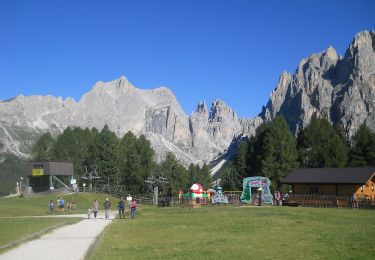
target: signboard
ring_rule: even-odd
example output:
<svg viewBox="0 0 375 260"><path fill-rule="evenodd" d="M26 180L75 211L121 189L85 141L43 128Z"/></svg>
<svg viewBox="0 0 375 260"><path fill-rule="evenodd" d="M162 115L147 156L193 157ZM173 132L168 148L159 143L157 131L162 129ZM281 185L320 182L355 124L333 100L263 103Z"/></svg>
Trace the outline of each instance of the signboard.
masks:
<svg viewBox="0 0 375 260"><path fill-rule="evenodd" d="M43 169L34 168L36 169L32 169L32 176L43 176L44 174Z"/></svg>

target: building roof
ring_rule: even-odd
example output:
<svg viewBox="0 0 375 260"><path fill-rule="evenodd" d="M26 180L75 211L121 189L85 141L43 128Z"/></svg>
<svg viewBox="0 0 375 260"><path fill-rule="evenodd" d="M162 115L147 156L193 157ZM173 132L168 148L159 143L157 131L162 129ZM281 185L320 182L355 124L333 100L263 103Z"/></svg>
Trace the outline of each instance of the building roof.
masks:
<svg viewBox="0 0 375 260"><path fill-rule="evenodd" d="M281 182L285 184L364 184L375 175L375 167L362 167L360 168L299 168L294 171L284 179Z"/></svg>
<svg viewBox="0 0 375 260"><path fill-rule="evenodd" d="M29 161L27 167L27 175L30 176L44 176L48 175L59 176L73 176L74 174L74 167L72 162L50 161ZM35 168L43 170L35 174L33 172Z"/></svg>

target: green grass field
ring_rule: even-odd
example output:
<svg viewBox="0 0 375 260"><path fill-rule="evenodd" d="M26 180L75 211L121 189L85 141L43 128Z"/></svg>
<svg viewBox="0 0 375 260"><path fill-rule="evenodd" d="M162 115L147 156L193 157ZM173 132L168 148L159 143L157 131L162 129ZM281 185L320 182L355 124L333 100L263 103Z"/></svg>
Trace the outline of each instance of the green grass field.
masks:
<svg viewBox="0 0 375 260"><path fill-rule="evenodd" d="M375 211L365 211L342 209L303 208L275 207L208 207L200 209L139 207L137 217L133 220L117 220L107 228L89 254L87 259L246 259L374 259L375 253Z"/></svg>
<svg viewBox="0 0 375 260"><path fill-rule="evenodd" d="M32 197L27 197L21 198L17 197L7 198L0 198L0 217L25 216L31 216L48 215L48 203L50 199L54 200L56 208L55 209L55 214L60 214L57 210L57 194L52 195L44 195ZM87 208L91 208L92 203L95 198L98 199L101 207L106 197L110 197L114 209L118 200L118 199L105 194L85 193L75 193L74 194L62 195L65 201L65 206L71 198L74 198L78 209L72 211L72 213L83 213L87 212ZM67 209L64 213L68 214Z"/></svg>

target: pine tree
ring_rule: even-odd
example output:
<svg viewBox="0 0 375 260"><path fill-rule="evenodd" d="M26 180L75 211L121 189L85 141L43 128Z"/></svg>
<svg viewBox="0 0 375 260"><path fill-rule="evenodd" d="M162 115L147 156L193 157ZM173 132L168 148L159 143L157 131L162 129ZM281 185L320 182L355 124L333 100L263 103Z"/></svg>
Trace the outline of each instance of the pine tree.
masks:
<svg viewBox="0 0 375 260"><path fill-rule="evenodd" d="M162 175L167 178L168 182L169 183L165 184L164 190L164 194L168 196L176 196L179 190L184 190L184 187L186 187L188 182L188 174L186 169L179 163L174 154L170 153L168 153L165 159L161 164L160 169Z"/></svg>
<svg viewBox="0 0 375 260"><path fill-rule="evenodd" d="M33 160L49 160L51 157L51 149L55 140L53 139L52 135L48 132L42 135L33 146L32 149L32 156Z"/></svg>
<svg viewBox="0 0 375 260"><path fill-rule="evenodd" d="M242 186L242 179L250 175L250 170L251 164L250 166L251 155L249 155L250 151L250 146L248 141L244 139L239 145L236 153L233 160L232 164L227 169L222 172L221 177L223 184L224 190L242 190L241 184Z"/></svg>
<svg viewBox="0 0 375 260"><path fill-rule="evenodd" d="M116 135L112 131L111 132L106 124L99 135L99 152L100 150L99 156L98 165L102 175L106 179L108 179L111 184L119 184L120 182L119 168L118 157L118 139Z"/></svg>
<svg viewBox="0 0 375 260"><path fill-rule="evenodd" d="M297 139L296 141L298 152L298 158L299 166L302 167L307 167L307 148L305 132L303 128L300 128L297 135Z"/></svg>
<svg viewBox="0 0 375 260"><path fill-rule="evenodd" d="M355 134L352 139L353 146L350 150L349 157L350 158L349 163L352 166L375 166L375 134L363 123L359 128Z"/></svg>
<svg viewBox="0 0 375 260"><path fill-rule="evenodd" d="M257 159L260 169L261 176L268 177L271 181L271 186L275 189L279 189L281 185L280 181L293 171L298 165L297 158L298 160L298 155L296 147L296 142L283 117L275 117L270 123L266 125L264 129L261 129L261 133L257 135L257 147L260 147Z"/></svg>
<svg viewBox="0 0 375 260"><path fill-rule="evenodd" d="M200 170L199 179L199 183L206 189L208 189L209 188L211 183L212 183L212 180L209 168L205 162Z"/></svg>
<svg viewBox="0 0 375 260"><path fill-rule="evenodd" d="M100 135L99 131L95 128L93 128L86 133L90 136L89 139L87 146L87 155L84 161L84 166L94 166L99 167L100 153Z"/></svg>
<svg viewBox="0 0 375 260"><path fill-rule="evenodd" d="M195 165L191 163L189 166L188 171L188 181L191 186L193 183L198 182L198 176L197 169Z"/></svg>
<svg viewBox="0 0 375 260"><path fill-rule="evenodd" d="M137 185L139 186L138 190L139 194L145 191L146 190L146 186L144 185L144 181L149 177L151 172L153 172L155 165L154 160L153 162L154 151L151 146L151 144L146 138L143 134L137 139L136 146L136 150L138 154L140 159L139 162L140 174L137 179Z"/></svg>
<svg viewBox="0 0 375 260"><path fill-rule="evenodd" d="M246 141L242 141L239 146L233 162L233 166L237 176L241 179L247 176L248 176L248 151L248 142Z"/></svg>
<svg viewBox="0 0 375 260"><path fill-rule="evenodd" d="M229 166L231 167L226 168L223 172L221 176L222 185L224 190L229 191L238 191L242 190L242 180L241 176L238 176L236 171L234 169L233 165Z"/></svg>
<svg viewBox="0 0 375 260"><path fill-rule="evenodd" d="M315 114L311 120L310 124L308 126L304 131L305 137L305 147L299 147L300 151L306 155L306 166L315 168L334 167L342 167L346 165L347 161L347 149L343 141L337 134L334 128L330 124L328 120L324 118L317 118Z"/></svg>

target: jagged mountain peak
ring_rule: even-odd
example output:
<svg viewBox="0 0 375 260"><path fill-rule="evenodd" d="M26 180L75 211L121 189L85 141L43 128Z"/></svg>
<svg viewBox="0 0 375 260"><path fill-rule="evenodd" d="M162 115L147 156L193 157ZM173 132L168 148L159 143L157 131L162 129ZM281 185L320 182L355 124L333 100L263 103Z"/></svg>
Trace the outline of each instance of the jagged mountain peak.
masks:
<svg viewBox="0 0 375 260"><path fill-rule="evenodd" d="M136 89L128 80L125 76L121 76L120 78L107 82L100 81L96 82L90 91L84 94L81 100L83 99L84 100L86 95L106 95L106 94L120 97L120 96Z"/></svg>
<svg viewBox="0 0 375 260"><path fill-rule="evenodd" d="M337 54L336 49L331 46L330 46L325 50L324 55L325 56L330 59L333 60L338 60L338 58L339 58Z"/></svg>
<svg viewBox="0 0 375 260"><path fill-rule="evenodd" d="M348 137L352 136L361 123L365 123L375 131L375 65L374 40L375 36L374 32L364 31L357 34L348 48L344 57L339 57L335 49L330 46L324 51L310 55L299 63L297 70L291 77L285 72L281 75L275 89L271 94L270 99L260 115L263 119L267 121L280 114L284 116L288 123L290 128L294 131L309 124L312 114L326 115L333 125L340 124L344 126Z"/></svg>
<svg viewBox="0 0 375 260"><path fill-rule="evenodd" d="M352 45L355 47L366 46L374 41L375 36L375 32L374 30L368 31L367 29L356 34L354 38L353 37Z"/></svg>
<svg viewBox="0 0 375 260"><path fill-rule="evenodd" d="M208 115L208 112L206 104L204 101L200 101L197 106L196 111L196 113L207 115Z"/></svg>
<svg viewBox="0 0 375 260"><path fill-rule="evenodd" d="M145 90L134 87L124 76L115 80L107 82L100 81L95 84L90 91L84 94L78 103L71 99L64 100L51 96L40 96L20 97L14 101L0 103L0 112L2 116L0 123L0 141L3 145L1 152L10 152L16 155L23 155L29 153L32 142L23 139L16 134L15 128L20 129L36 137L45 132L59 133L69 126L73 127L92 128L102 129L106 125L120 137L130 130L137 135L143 134L150 139L152 145L156 152L156 160L162 160L168 152L173 152L186 166L192 163L208 163L226 150L235 136L243 134L241 125L234 111L221 100L215 100L212 105L211 110L213 117L209 119L206 104L202 102L198 104L197 112L188 117L184 112L172 91L167 87Z"/></svg>
<svg viewBox="0 0 375 260"><path fill-rule="evenodd" d="M209 119L213 121L224 121L222 120L229 121L233 121L237 122L238 120L236 112L223 101L220 99L215 99L212 103L209 115Z"/></svg>
<svg viewBox="0 0 375 260"><path fill-rule="evenodd" d="M309 73L306 72L313 70L317 71L318 70L322 73L324 73L329 70L332 66L335 66L339 59L339 57L337 54L336 50L331 46L329 46L326 50L316 53L309 55L308 57L301 60L296 70L296 75L297 73L300 77Z"/></svg>

